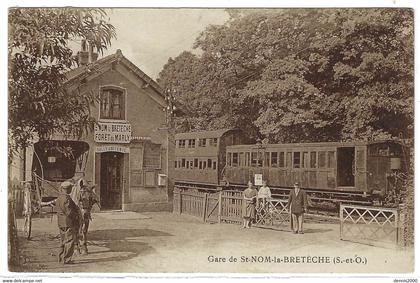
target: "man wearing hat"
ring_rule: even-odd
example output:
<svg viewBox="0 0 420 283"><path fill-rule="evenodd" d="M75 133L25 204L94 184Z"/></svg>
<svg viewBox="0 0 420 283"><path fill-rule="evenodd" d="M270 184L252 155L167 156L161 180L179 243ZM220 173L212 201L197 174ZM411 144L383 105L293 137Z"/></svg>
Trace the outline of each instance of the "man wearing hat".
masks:
<svg viewBox="0 0 420 283"><path fill-rule="evenodd" d="M306 194L300 187L299 183L295 182L294 187L290 192L288 201L287 206L291 215L291 227L294 234L303 234L303 213L307 211L307 206L308 206Z"/></svg>
<svg viewBox="0 0 420 283"><path fill-rule="evenodd" d="M73 185L70 181L64 181L60 186L60 191L58 197L53 201L49 203L59 208L57 213L58 219L58 225L60 236L60 251L58 257L58 262L65 264L69 264L72 263L71 259L73 255L75 246L77 239L79 216L78 208L70 196Z"/></svg>

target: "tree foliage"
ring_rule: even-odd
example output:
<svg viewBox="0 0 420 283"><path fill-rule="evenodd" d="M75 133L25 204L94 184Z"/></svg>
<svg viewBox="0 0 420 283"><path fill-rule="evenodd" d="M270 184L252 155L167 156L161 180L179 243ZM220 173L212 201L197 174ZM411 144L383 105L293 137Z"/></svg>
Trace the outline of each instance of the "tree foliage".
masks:
<svg viewBox="0 0 420 283"><path fill-rule="evenodd" d="M76 66L77 59L70 47L71 43L85 39L92 45L95 51L102 53L111 43L112 38L116 37L114 27L107 21L105 11L97 9L49 8L15 8L9 10L9 38L8 45L9 67L9 130L9 149L14 149L27 146L35 136L44 140L54 133L79 136L93 123L89 113L89 105L94 102L91 94L82 94L74 91L70 92L64 85L66 81L65 73Z"/></svg>
<svg viewBox="0 0 420 283"><path fill-rule="evenodd" d="M225 25L209 26L197 39L194 47L202 51L200 56L185 51L174 59L170 59L160 74L159 81L164 88L173 90L185 113L178 120L179 130L212 129L227 127L239 127L246 130L250 136L264 138L271 142L350 140L393 137L409 133L407 129L413 126L413 51L413 12L409 9L288 9L284 10L265 10L245 13L235 10L230 13L231 18Z"/></svg>

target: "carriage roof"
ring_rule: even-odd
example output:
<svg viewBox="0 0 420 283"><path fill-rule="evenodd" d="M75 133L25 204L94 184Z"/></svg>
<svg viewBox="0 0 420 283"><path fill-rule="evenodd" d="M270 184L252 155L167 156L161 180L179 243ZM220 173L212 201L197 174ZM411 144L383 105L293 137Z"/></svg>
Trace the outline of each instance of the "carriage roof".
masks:
<svg viewBox="0 0 420 283"><path fill-rule="evenodd" d="M227 146L227 149L246 149L253 148L251 149L266 148L298 148L321 147L346 147L363 146L367 146L377 144L382 144L386 143L391 144L399 144L405 146L401 142L394 140L377 140L375 141L363 141L341 142L324 142L302 143L295 143L273 144L259 144L243 145L239 145Z"/></svg>
<svg viewBox="0 0 420 283"><path fill-rule="evenodd" d="M191 132L179 133L175 135L175 139L188 139L207 138L219 138L229 132L242 131L239 129L235 128L231 128L229 129L224 129L205 131L201 131Z"/></svg>

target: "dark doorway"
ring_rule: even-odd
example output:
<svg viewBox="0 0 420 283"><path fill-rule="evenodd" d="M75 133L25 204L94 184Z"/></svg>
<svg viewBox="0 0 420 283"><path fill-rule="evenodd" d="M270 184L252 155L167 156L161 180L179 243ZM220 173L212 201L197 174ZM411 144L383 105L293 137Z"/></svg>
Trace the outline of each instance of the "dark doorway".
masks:
<svg viewBox="0 0 420 283"><path fill-rule="evenodd" d="M337 176L338 186L345 186L354 187L355 183L354 169L355 159L355 147L344 147L337 149Z"/></svg>
<svg viewBox="0 0 420 283"><path fill-rule="evenodd" d="M116 152L106 152L101 154L101 173L100 171L101 178L100 185L101 205L102 209L122 209L123 171L123 154Z"/></svg>

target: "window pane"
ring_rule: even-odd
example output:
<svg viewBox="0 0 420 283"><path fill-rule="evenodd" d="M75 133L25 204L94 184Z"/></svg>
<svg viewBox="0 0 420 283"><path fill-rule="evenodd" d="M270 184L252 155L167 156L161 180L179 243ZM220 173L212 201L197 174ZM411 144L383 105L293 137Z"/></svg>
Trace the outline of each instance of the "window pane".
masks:
<svg viewBox="0 0 420 283"><path fill-rule="evenodd" d="M292 166L292 154L291 152L287 152L286 159L286 164L287 168L291 168Z"/></svg>
<svg viewBox="0 0 420 283"><path fill-rule="evenodd" d="M264 155L264 167L269 167L270 165L270 152L265 152Z"/></svg>
<svg viewBox="0 0 420 283"><path fill-rule="evenodd" d="M251 155L251 165L252 167L256 167L257 165L257 152L252 152Z"/></svg>
<svg viewBox="0 0 420 283"><path fill-rule="evenodd" d="M303 152L302 158L302 162L303 168L307 168L311 167L309 165L309 153L307 152Z"/></svg>
<svg viewBox="0 0 420 283"><path fill-rule="evenodd" d="M285 166L284 158L285 156L284 152L280 152L279 155L279 166L280 168L284 168Z"/></svg>
<svg viewBox="0 0 420 283"><path fill-rule="evenodd" d="M233 153L232 156L232 166L237 167L238 165L238 153Z"/></svg>
<svg viewBox="0 0 420 283"><path fill-rule="evenodd" d="M208 159L207 162L207 167L210 168L212 167L212 159Z"/></svg>
<svg viewBox="0 0 420 283"><path fill-rule="evenodd" d="M293 168L299 168L301 167L300 160L300 152L294 152L293 155Z"/></svg>
<svg viewBox="0 0 420 283"><path fill-rule="evenodd" d="M249 163L250 158L250 154L251 153L247 152L245 154L245 166L249 166L250 162Z"/></svg>
<svg viewBox="0 0 420 283"><path fill-rule="evenodd" d="M318 158L319 168L325 168L326 166L326 152L322 151L321 150L318 154Z"/></svg>
<svg viewBox="0 0 420 283"><path fill-rule="evenodd" d="M335 168L336 165L334 164L336 163L335 160L335 152L333 151L329 151L328 154L328 168Z"/></svg>
<svg viewBox="0 0 420 283"><path fill-rule="evenodd" d="M311 152L310 155L310 168L316 168L316 152Z"/></svg>
<svg viewBox="0 0 420 283"><path fill-rule="evenodd" d="M239 164L240 166L244 166L245 164L244 153L242 152L240 153L239 154Z"/></svg>
<svg viewBox="0 0 420 283"><path fill-rule="evenodd" d="M278 153L276 152L271 152L271 167L277 167L278 165Z"/></svg>
<svg viewBox="0 0 420 283"><path fill-rule="evenodd" d="M198 160L196 157L194 160L194 168L197 168L198 166Z"/></svg>
<svg viewBox="0 0 420 283"><path fill-rule="evenodd" d="M232 153L228 153L227 156L227 166L231 166Z"/></svg>
<svg viewBox="0 0 420 283"><path fill-rule="evenodd" d="M213 170L216 170L217 166L217 165L216 161L213 161Z"/></svg>

